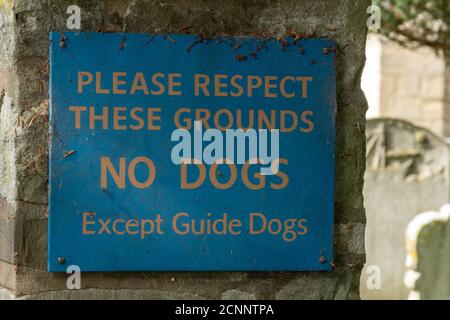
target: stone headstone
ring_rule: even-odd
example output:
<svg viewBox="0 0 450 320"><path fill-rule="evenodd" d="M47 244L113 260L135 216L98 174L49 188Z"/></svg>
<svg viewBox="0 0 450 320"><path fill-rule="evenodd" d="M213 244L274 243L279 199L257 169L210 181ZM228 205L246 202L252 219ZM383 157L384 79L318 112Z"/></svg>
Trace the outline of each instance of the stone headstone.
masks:
<svg viewBox="0 0 450 320"><path fill-rule="evenodd" d="M427 212L420 214L414 218L408 226L406 234L406 245L407 253L406 266L408 269L404 277L405 286L411 290L408 298L412 300L434 300L439 299L446 300L450 300L450 204L446 204L441 208L439 212Z"/></svg>
<svg viewBox="0 0 450 320"><path fill-rule="evenodd" d="M443 139L430 131L402 120L382 118L367 121L366 171L365 175L364 198L367 217L366 238L366 265L362 273L360 289L362 299L407 299L408 291L402 282L405 271L404 263L406 254L405 247L404 234L408 224L415 216L421 212L437 209L449 200L449 148ZM375 275L372 270L379 270L380 286L375 286L370 284Z"/></svg>

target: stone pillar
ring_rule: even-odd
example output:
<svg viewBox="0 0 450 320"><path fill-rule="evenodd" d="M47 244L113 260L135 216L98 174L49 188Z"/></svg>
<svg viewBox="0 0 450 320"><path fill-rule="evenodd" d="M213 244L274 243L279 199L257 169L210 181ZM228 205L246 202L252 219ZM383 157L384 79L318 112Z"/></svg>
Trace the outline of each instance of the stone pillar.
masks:
<svg viewBox="0 0 450 320"><path fill-rule="evenodd" d="M365 120L366 102L360 87L360 77L364 63L367 10L370 1L286 0L270 1L233 0L229 1L193 1L177 0L164 2L137 0L106 1L64 0L5 0L0 2L0 9L7 22L0 39L0 90L1 94L0 143L0 284L4 297L47 298L197 298L276 298L299 299L315 298L332 299L359 299L359 278L364 259L364 234L365 216L363 206L362 189L365 164ZM49 30L65 31L68 5L78 4L82 11L82 31L154 33L204 33L209 36L226 34L235 35L282 35L291 30L310 36L331 38L337 41L339 49L337 60L337 119L335 243L336 269L330 273L233 273L227 272L205 273L82 273L82 290L66 290L66 274L47 273L46 269L47 249L47 213L48 98Z"/></svg>

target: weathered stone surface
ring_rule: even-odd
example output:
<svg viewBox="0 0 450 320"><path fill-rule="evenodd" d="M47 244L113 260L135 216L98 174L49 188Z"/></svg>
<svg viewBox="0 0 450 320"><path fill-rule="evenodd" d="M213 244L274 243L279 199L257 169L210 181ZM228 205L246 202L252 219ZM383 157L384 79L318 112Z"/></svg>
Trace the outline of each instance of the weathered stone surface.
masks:
<svg viewBox="0 0 450 320"><path fill-rule="evenodd" d="M347 224L341 224L337 226L336 233L343 234L339 239L342 243L338 244L338 246L346 248L348 252L350 252L363 255L365 253L364 246L364 239L365 225L361 223L351 223Z"/></svg>
<svg viewBox="0 0 450 320"><path fill-rule="evenodd" d="M14 296L9 290L0 290L0 299L17 300L196 300L205 299L205 298L194 294L162 291L158 290L132 290L128 289L112 290L92 288L91 289L71 290L63 290L43 292L33 295L26 295L18 297Z"/></svg>
<svg viewBox="0 0 450 320"><path fill-rule="evenodd" d="M12 14L12 1L2 1L0 4L0 19L1 23L0 30L0 61L2 61L1 67L11 64L7 62L9 62L13 56L15 38L16 38L14 31L14 18Z"/></svg>
<svg viewBox="0 0 450 320"><path fill-rule="evenodd" d="M11 291L7 289L1 288L0 289L0 300L13 300L15 297Z"/></svg>
<svg viewBox="0 0 450 320"><path fill-rule="evenodd" d="M450 205L448 204L442 207L439 212L427 212L420 214L413 219L408 226L406 233L406 243L407 253L406 266L408 270L405 274L405 284L411 291L408 299L439 300L450 300L450 294Z"/></svg>
<svg viewBox="0 0 450 320"><path fill-rule="evenodd" d="M23 266L31 266L35 268L45 269L47 264L47 219L38 219L36 220L27 220L23 222L22 229L22 239L19 253L19 263Z"/></svg>
<svg viewBox="0 0 450 320"><path fill-rule="evenodd" d="M82 31L101 31L161 33L186 32L197 34L203 32L208 36L225 34L238 35L282 35L291 29L308 36L327 37L337 40L339 51L336 61L337 69L337 99L336 204L336 262L336 271L331 273L110 273L82 273L82 291L99 297L112 298L125 290L152 290L165 293L159 297L166 298L175 293L208 298L220 299L227 290L238 290L252 294L257 298L301 298L313 296L319 298L358 298L358 278L365 257L361 246L363 235L361 231L365 224L362 191L365 162L365 118L366 102L359 85L364 61L367 9L370 1L286 0L269 1L241 0L222 1L180 0L165 2L151 0L95 1L80 0L76 2L82 8ZM0 84L0 92L5 91L0 124L2 158L8 166L0 168L0 193L19 208L13 212L18 224L15 231L20 261L15 281L14 292L19 297L42 293L42 298L71 297L84 294L64 291L66 274L47 274L45 266L45 228L41 208L47 204L47 153L48 147L46 103L48 92L48 34L50 30L66 31L66 9L74 1L58 0L10 0L1 2L0 8L7 13L11 23L7 33L8 41L0 44L0 59L7 60L13 71L8 86ZM12 48L4 48L6 42Z"/></svg>
<svg viewBox="0 0 450 320"><path fill-rule="evenodd" d="M221 299L224 300L256 300L256 296L254 294L238 290L234 289L230 290L228 290L223 293Z"/></svg>
<svg viewBox="0 0 450 320"><path fill-rule="evenodd" d="M281 289L275 296L276 299L303 299L307 300L330 299L358 299L359 295L358 290L360 270L358 265L336 269L334 273L322 274L316 273L306 274L301 277L296 277Z"/></svg>
<svg viewBox="0 0 450 320"><path fill-rule="evenodd" d="M15 292L16 291L17 279L17 266L0 260L0 288L5 288L11 291L11 292Z"/></svg>
<svg viewBox="0 0 450 320"><path fill-rule="evenodd" d="M403 276L405 272L404 262L406 257L404 233L408 224L415 216L421 212L438 208L444 203L448 202L450 193L449 177L450 163L450 150L445 141L428 130L405 121L385 118L369 120L367 124L367 167L364 190L366 210L367 214L366 245L367 263L361 277L361 297L367 299L407 299L408 291L403 282ZM376 266L380 268L381 274L381 288L370 290L367 285L367 280L374 274L368 271L370 266Z"/></svg>
<svg viewBox="0 0 450 320"><path fill-rule="evenodd" d="M15 219L0 219L0 260L13 264L15 261L15 254L14 237Z"/></svg>
<svg viewBox="0 0 450 320"><path fill-rule="evenodd" d="M17 182L16 177L15 141L15 128L17 121L18 113L15 107L11 92L5 92L4 89L2 91L0 114L0 139L1 143L0 154L0 195L10 201L15 200L16 196L16 190L15 186Z"/></svg>

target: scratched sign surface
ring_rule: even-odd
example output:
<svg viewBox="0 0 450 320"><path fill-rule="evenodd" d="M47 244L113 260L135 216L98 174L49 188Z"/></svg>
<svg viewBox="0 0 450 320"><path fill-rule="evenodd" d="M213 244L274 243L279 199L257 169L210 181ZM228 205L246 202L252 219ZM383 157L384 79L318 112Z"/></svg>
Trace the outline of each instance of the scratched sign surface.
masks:
<svg viewBox="0 0 450 320"><path fill-rule="evenodd" d="M84 271L149 271L170 270L179 271L274 270L329 271L333 264L334 163L335 133L335 43L326 39L267 39L247 37L207 39L192 35L105 34L99 33L51 33L50 189L48 266L50 271L65 271L68 265L77 265Z"/></svg>

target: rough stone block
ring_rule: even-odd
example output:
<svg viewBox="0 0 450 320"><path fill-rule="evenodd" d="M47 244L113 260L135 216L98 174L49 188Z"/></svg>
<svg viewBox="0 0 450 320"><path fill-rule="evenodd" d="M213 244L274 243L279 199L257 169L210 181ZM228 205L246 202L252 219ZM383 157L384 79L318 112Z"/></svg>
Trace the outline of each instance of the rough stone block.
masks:
<svg viewBox="0 0 450 320"><path fill-rule="evenodd" d="M0 219L0 260L11 264L15 264L15 247L14 243L15 239L14 237L15 219Z"/></svg>

